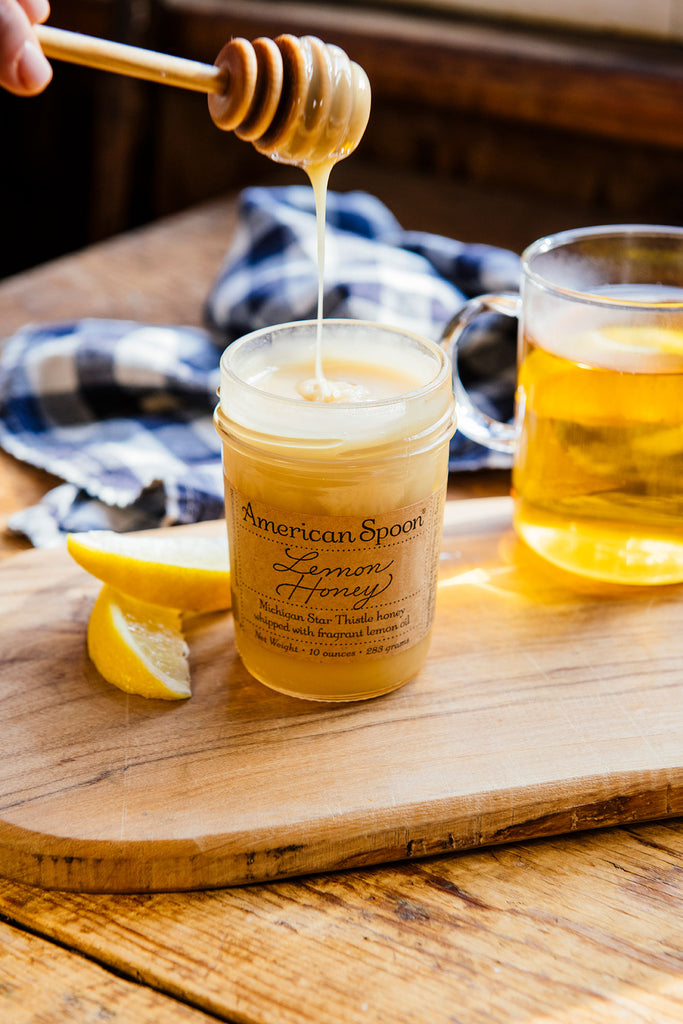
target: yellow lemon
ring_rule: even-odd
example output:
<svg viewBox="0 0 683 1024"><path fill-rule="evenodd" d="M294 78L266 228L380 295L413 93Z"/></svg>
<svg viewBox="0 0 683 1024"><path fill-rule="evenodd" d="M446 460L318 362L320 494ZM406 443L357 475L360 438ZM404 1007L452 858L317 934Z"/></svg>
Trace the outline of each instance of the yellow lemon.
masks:
<svg viewBox="0 0 683 1024"><path fill-rule="evenodd" d="M683 331L669 328L662 328L655 325L647 326L624 325L610 327L601 329L599 333L600 340L610 342L618 346L636 349L644 352L683 355Z"/></svg>
<svg viewBox="0 0 683 1024"><path fill-rule="evenodd" d="M170 700L188 698L191 694L188 658L189 650L181 631L181 615L179 611L139 601L104 585L90 615L87 634L88 653L96 668L106 680L123 691L147 697Z"/></svg>
<svg viewBox="0 0 683 1024"><path fill-rule="evenodd" d="M110 586L141 601L187 611L208 612L229 608L231 604L227 536L206 537L190 533L144 534L119 534L112 531L90 531L68 535L67 547L74 560L87 571Z"/></svg>

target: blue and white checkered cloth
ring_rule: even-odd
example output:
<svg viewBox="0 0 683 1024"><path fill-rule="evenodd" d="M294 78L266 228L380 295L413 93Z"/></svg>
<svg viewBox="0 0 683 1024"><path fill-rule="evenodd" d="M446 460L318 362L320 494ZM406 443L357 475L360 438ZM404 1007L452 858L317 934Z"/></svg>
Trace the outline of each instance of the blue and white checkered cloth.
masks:
<svg viewBox="0 0 683 1024"><path fill-rule="evenodd" d="M222 517L223 491L219 440L212 422L222 348L245 333L277 323L315 317L317 305L317 242L312 190L304 185L284 188L250 188L241 193L238 230L205 302L206 329L99 319L29 325L7 340L0 355L0 444L8 453L65 480L36 505L15 514L7 524L39 546L58 546L69 531L104 528L122 531ZM490 246L466 244L433 234L405 231L382 203L366 193L330 193L328 197L324 310L325 316L366 319L407 328L438 341L443 329L467 297L487 291L515 290L518 282L519 260L513 253ZM481 408L503 420L511 417L515 375L515 322L488 317L469 330L460 363L461 375ZM508 466L506 457L485 450L456 433L451 446L451 471Z"/></svg>

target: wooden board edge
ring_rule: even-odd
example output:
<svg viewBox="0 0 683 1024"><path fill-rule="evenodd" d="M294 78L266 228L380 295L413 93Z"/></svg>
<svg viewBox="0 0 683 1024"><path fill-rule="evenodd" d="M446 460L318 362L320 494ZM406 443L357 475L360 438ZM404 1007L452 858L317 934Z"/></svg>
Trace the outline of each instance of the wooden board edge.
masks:
<svg viewBox="0 0 683 1024"><path fill-rule="evenodd" d="M367 814L354 814L331 820L324 829L315 823L315 839L307 840L305 821L260 834L230 833L196 839L171 839L152 843L76 840L38 834L0 821L0 876L44 889L97 893L140 893L200 890L263 883L280 879L416 859L498 845L679 816L683 814L683 763L680 768L616 773L608 777L581 779L443 800L427 809L420 803L404 809L404 822L397 824L384 812L368 831Z"/></svg>

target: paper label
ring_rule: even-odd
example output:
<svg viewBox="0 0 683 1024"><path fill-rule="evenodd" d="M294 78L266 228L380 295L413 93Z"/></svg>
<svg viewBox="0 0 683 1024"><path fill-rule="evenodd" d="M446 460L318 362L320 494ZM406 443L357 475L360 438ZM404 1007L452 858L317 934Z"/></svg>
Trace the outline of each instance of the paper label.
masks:
<svg viewBox="0 0 683 1024"><path fill-rule="evenodd" d="M445 487L421 502L383 514L360 516L325 516L290 512L250 498L228 486L233 582L233 612L243 633L269 650L326 663L383 657L409 649L426 636L432 626L441 540Z"/></svg>

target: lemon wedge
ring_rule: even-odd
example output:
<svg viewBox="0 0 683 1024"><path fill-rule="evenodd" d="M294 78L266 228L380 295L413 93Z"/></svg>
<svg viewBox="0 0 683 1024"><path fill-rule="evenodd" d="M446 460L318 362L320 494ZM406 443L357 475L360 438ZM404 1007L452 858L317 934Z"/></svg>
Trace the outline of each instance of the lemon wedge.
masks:
<svg viewBox="0 0 683 1024"><path fill-rule="evenodd" d="M69 534L67 544L70 554L81 567L106 584L141 601L187 611L208 612L230 608L231 600L227 537L207 537L188 534L119 534L112 531L88 531Z"/></svg>
<svg viewBox="0 0 683 1024"><path fill-rule="evenodd" d="M106 680L123 691L145 697L169 700L188 698L191 694L188 654L189 650L181 631L181 614L177 610L141 602L106 585L102 589L92 609L87 632L88 653L94 665Z"/></svg>

